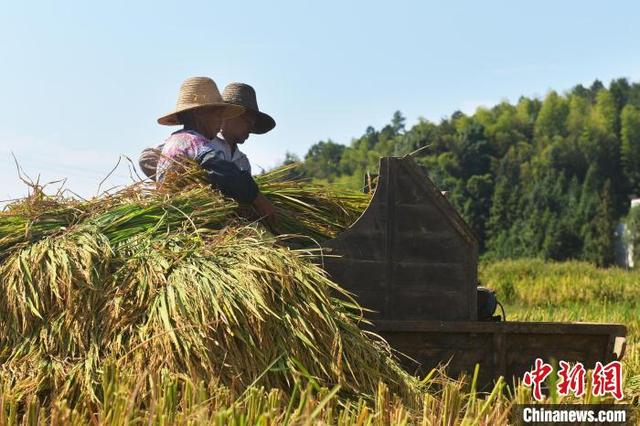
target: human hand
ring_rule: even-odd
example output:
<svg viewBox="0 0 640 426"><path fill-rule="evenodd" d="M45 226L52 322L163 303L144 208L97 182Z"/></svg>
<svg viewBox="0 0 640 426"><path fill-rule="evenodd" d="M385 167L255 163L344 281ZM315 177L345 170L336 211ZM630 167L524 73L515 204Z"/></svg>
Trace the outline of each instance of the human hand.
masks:
<svg viewBox="0 0 640 426"><path fill-rule="evenodd" d="M275 210L272 204L262 193L258 193L252 204L260 216L266 220L269 225L275 225L276 221Z"/></svg>

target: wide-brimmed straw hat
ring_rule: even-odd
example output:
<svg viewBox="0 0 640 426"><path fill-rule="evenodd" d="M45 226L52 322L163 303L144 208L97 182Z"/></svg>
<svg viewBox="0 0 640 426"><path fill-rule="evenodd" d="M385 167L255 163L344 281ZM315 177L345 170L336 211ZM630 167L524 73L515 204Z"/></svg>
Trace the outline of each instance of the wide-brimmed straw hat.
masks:
<svg viewBox="0 0 640 426"><path fill-rule="evenodd" d="M259 110L257 103L255 90L250 85L242 83L230 83L224 88L222 96L223 100L231 104L243 106L243 107L256 113L256 121L251 133L258 134L262 134L266 133L274 128L276 124L274 119L267 114Z"/></svg>
<svg viewBox="0 0 640 426"><path fill-rule="evenodd" d="M177 125L181 124L178 117L180 113L200 109L211 109L219 112L222 119L226 119L236 117L244 113L245 109L242 105L236 105L224 102L215 82L211 78L205 77L192 77L185 80L181 85L176 104L176 108L171 112L164 115L157 120L159 124L166 125Z"/></svg>

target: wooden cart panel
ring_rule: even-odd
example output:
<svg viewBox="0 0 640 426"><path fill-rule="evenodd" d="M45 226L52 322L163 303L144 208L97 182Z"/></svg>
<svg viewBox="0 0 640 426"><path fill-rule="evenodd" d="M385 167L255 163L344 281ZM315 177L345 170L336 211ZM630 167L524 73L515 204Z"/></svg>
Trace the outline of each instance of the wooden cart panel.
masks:
<svg viewBox="0 0 640 426"><path fill-rule="evenodd" d="M373 330L384 337L394 349L411 358L399 357L407 370L424 374L439 365L448 363L447 373L454 378L463 373L472 375L476 364L480 364L479 383L483 388L489 386L500 376L505 377L509 383L522 378L525 372L530 370L536 358L552 363L562 360L570 362L581 362L588 368L593 368L597 361L605 363L623 356L626 327L614 324L523 322L441 322L433 321L393 322L377 321Z"/></svg>
<svg viewBox="0 0 640 426"><path fill-rule="evenodd" d="M348 229L324 245L326 252L333 255L323 259L324 267L334 281L358 296L362 305L376 311L369 318L391 320L475 320L477 316L477 258L478 244L472 232L453 207L411 159L386 157L381 159L379 180L370 204L361 217Z"/></svg>

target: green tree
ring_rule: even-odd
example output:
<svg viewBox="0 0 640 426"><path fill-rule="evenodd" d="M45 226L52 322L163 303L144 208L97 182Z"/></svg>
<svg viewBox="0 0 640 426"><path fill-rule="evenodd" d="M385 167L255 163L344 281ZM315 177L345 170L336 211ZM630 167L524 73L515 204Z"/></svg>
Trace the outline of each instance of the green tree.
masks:
<svg viewBox="0 0 640 426"><path fill-rule="evenodd" d="M614 99L617 111L621 111L626 104L628 103L631 86L626 78L621 78L613 80L610 84L609 89Z"/></svg>
<svg viewBox="0 0 640 426"><path fill-rule="evenodd" d="M508 241L507 237L513 223L513 214L511 207L512 196L516 188L507 176L503 175L497 180L494 190L489 215L486 226L487 244L488 249L497 253L509 253L509 247L506 247Z"/></svg>
<svg viewBox="0 0 640 426"><path fill-rule="evenodd" d="M459 137L459 141L457 145L456 153L458 157L462 174L466 179L474 175L482 175L488 172L491 162L491 156L492 150L490 145L485 136L483 126L476 123L471 123L464 128Z"/></svg>
<svg viewBox="0 0 640 426"><path fill-rule="evenodd" d="M555 91L551 91L545 98L542 104L535 123L535 136L538 138L551 138L557 135L562 137L565 133L565 124L569 109L566 100L559 96Z"/></svg>
<svg viewBox="0 0 640 426"><path fill-rule="evenodd" d="M596 126L600 128L604 135L614 135L617 129L618 117L615 98L609 91L602 89L596 94L596 103L593 112L593 121Z"/></svg>
<svg viewBox="0 0 640 426"><path fill-rule="evenodd" d="M300 158L294 153L287 151L285 154L285 158L283 161L283 165L288 165L300 162Z"/></svg>
<svg viewBox="0 0 640 426"><path fill-rule="evenodd" d="M606 87L604 85L600 80L596 79L589 88L591 100L595 100L597 93Z"/></svg>
<svg viewBox="0 0 640 426"><path fill-rule="evenodd" d="M309 150L305 156L305 161L304 168L306 173L311 177L331 181L339 175L340 169L340 160L345 149L344 145L338 144L330 140L319 142L313 145Z"/></svg>
<svg viewBox="0 0 640 426"><path fill-rule="evenodd" d="M593 262L599 266L610 266L615 260L614 242L615 220L615 212L613 200L611 192L611 181L607 179L601 193L596 214L592 221L586 224L586 232L584 246L584 255L586 259Z"/></svg>
<svg viewBox="0 0 640 426"><path fill-rule="evenodd" d="M391 127L396 135L404 132L405 130L405 125L406 119L399 110L395 111L392 117L391 122Z"/></svg>
<svg viewBox="0 0 640 426"><path fill-rule="evenodd" d="M567 118L566 127L570 135L578 136L582 133L589 118L590 106L589 101L585 96L574 94L570 97L569 104L569 110Z"/></svg>
<svg viewBox="0 0 640 426"><path fill-rule="evenodd" d="M489 217L491 205L491 199L493 188L493 182L490 173L483 175L474 175L467 181L465 190L466 198L463 205L462 214L479 239L480 249L483 250L485 245L486 229L486 223Z"/></svg>
<svg viewBox="0 0 640 426"><path fill-rule="evenodd" d="M640 193L640 109L632 105L626 105L622 111L621 118L621 161L623 166L623 170L631 191L636 194Z"/></svg>

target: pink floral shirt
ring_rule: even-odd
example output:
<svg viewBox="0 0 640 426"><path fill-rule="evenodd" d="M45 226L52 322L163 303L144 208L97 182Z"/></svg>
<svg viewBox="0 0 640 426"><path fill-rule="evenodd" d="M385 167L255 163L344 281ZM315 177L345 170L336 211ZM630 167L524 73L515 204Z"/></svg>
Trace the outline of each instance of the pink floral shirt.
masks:
<svg viewBox="0 0 640 426"><path fill-rule="evenodd" d="M157 164L157 180L161 181L165 172L170 165L173 159L183 157L188 159L195 160L208 152L214 151L218 157L222 160L233 162L242 171L247 171L251 174L251 166L245 154L236 149L233 155L227 143L218 137L210 140L195 131L183 129L173 133L163 144L161 154Z"/></svg>

